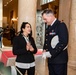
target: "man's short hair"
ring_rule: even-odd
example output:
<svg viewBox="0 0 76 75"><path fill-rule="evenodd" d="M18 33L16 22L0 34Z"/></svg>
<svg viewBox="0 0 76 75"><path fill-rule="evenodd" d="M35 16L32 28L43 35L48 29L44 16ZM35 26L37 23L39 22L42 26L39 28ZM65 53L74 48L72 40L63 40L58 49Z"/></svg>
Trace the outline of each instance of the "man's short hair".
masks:
<svg viewBox="0 0 76 75"><path fill-rule="evenodd" d="M51 14L49 13L54 14L53 10L49 9L45 9L42 13L42 17L44 13L45 14Z"/></svg>

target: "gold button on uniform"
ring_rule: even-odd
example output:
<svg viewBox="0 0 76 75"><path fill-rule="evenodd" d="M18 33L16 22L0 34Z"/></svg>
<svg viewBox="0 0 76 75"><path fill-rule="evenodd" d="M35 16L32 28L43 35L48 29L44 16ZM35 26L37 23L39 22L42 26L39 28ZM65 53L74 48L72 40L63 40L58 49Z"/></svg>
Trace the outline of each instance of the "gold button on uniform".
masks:
<svg viewBox="0 0 76 75"><path fill-rule="evenodd" d="M46 40L47 42L47 39Z"/></svg>
<svg viewBox="0 0 76 75"><path fill-rule="evenodd" d="M58 48L61 49L61 47Z"/></svg>
<svg viewBox="0 0 76 75"><path fill-rule="evenodd" d="M47 47L47 44L46 45Z"/></svg>
<svg viewBox="0 0 76 75"><path fill-rule="evenodd" d="M45 35L48 36L48 34Z"/></svg>
<svg viewBox="0 0 76 75"><path fill-rule="evenodd" d="M63 44L60 45L63 46Z"/></svg>

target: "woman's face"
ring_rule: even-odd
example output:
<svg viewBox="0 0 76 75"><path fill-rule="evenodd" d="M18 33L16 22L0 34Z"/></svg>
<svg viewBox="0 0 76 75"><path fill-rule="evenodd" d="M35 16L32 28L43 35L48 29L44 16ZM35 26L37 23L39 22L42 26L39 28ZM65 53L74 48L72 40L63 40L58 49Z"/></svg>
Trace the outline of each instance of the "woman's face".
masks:
<svg viewBox="0 0 76 75"><path fill-rule="evenodd" d="M28 24L27 23L24 29L23 27L23 33L28 34L32 33L31 32L31 26Z"/></svg>

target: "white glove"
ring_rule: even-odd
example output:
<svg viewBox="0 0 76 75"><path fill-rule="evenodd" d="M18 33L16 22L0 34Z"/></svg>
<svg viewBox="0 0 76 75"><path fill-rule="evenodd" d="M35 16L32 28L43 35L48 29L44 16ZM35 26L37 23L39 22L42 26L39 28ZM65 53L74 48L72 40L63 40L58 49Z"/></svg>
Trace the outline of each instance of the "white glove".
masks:
<svg viewBox="0 0 76 75"><path fill-rule="evenodd" d="M45 54L47 58L51 58L52 55L51 55L49 51L45 52Z"/></svg>
<svg viewBox="0 0 76 75"><path fill-rule="evenodd" d="M51 55L49 51L45 52L43 52L42 57L42 58L46 59L47 58L51 58L52 55Z"/></svg>
<svg viewBox="0 0 76 75"><path fill-rule="evenodd" d="M45 51L44 53L43 51L42 58L45 59L46 59Z"/></svg>

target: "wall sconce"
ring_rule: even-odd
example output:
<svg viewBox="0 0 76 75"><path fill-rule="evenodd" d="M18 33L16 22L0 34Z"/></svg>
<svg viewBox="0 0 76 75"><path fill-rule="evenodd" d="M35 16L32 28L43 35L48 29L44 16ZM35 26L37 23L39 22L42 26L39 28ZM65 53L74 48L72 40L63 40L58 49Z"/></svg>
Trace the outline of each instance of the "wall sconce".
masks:
<svg viewBox="0 0 76 75"><path fill-rule="evenodd" d="M16 18L12 18L12 21L17 21L17 19Z"/></svg>

